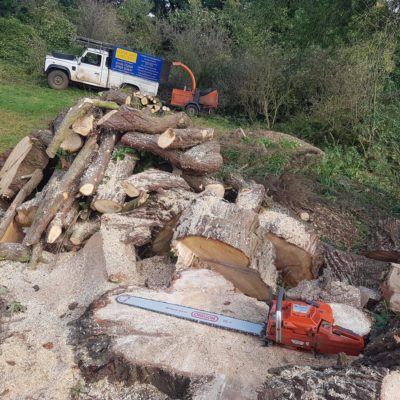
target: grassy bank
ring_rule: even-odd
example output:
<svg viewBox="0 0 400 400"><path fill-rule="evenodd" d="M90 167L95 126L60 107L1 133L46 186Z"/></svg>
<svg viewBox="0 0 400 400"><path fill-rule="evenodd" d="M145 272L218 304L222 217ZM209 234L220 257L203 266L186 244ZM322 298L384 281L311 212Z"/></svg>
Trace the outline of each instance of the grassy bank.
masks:
<svg viewBox="0 0 400 400"><path fill-rule="evenodd" d="M75 101L80 98L85 96L85 91L78 88L70 88L64 91L58 91L48 88L44 81L14 80L6 81L3 77L0 81L0 153L12 147L24 136L30 133L31 130L37 128L46 128L50 120L54 119L58 112L69 107Z"/></svg>

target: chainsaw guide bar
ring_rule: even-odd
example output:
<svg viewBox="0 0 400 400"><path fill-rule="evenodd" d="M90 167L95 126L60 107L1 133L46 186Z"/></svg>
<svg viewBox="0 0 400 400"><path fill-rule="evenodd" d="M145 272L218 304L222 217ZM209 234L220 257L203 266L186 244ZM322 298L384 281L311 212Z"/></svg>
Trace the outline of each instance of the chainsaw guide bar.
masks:
<svg viewBox="0 0 400 400"><path fill-rule="evenodd" d="M116 297L118 303L171 316L220 328L222 328L261 337L265 329L265 323L256 323L223 315L189 307L165 302L157 300L153 300L131 295L124 294Z"/></svg>

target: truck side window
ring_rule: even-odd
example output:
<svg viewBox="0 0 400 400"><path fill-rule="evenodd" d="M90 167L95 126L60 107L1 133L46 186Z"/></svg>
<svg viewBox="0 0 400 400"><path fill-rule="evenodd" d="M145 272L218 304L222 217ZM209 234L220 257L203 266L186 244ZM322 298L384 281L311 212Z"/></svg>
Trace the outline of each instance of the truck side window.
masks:
<svg viewBox="0 0 400 400"><path fill-rule="evenodd" d="M81 60L81 62L87 64L96 66L100 66L101 64L101 55L93 53L88 52Z"/></svg>

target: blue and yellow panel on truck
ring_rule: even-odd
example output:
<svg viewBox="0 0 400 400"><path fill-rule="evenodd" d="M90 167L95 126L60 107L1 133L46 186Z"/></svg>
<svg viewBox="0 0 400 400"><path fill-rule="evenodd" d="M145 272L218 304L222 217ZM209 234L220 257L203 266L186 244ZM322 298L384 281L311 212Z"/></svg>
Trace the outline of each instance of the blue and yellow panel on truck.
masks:
<svg viewBox="0 0 400 400"><path fill-rule="evenodd" d="M164 75L169 72L169 64L171 63L166 62L162 59L136 51L120 47L115 47L113 53L111 68L112 70L144 79L155 82L160 82Z"/></svg>

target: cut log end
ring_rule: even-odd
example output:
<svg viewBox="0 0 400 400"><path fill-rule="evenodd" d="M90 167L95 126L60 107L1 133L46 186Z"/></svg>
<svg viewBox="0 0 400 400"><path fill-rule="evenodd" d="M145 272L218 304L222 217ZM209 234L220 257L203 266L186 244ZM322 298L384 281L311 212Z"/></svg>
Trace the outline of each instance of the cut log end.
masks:
<svg viewBox="0 0 400 400"><path fill-rule="evenodd" d="M51 244L54 243L55 243L62 233L62 227L60 226L54 226L50 227L47 239L47 243Z"/></svg>
<svg viewBox="0 0 400 400"><path fill-rule="evenodd" d="M126 181L123 181L121 184L124 191L129 197L136 197L140 195L140 190L130 183Z"/></svg>
<svg viewBox="0 0 400 400"><path fill-rule="evenodd" d="M122 206L110 200L104 199L100 199L93 202L93 206L98 212L103 213L116 213L121 211L122 210Z"/></svg>
<svg viewBox="0 0 400 400"><path fill-rule="evenodd" d="M176 136L174 130L175 129L169 128L163 133L159 136L158 141L158 146L163 149L168 148L174 141Z"/></svg>
<svg viewBox="0 0 400 400"><path fill-rule="evenodd" d="M79 190L81 194L85 196L89 196L93 194L95 185L91 183L87 183L87 184L82 185Z"/></svg>
<svg viewBox="0 0 400 400"><path fill-rule="evenodd" d="M249 259L243 252L221 241L213 239L208 239L201 236L187 236L179 240L179 242L192 251L197 256L201 259L227 266L242 267L248 267L250 263Z"/></svg>

